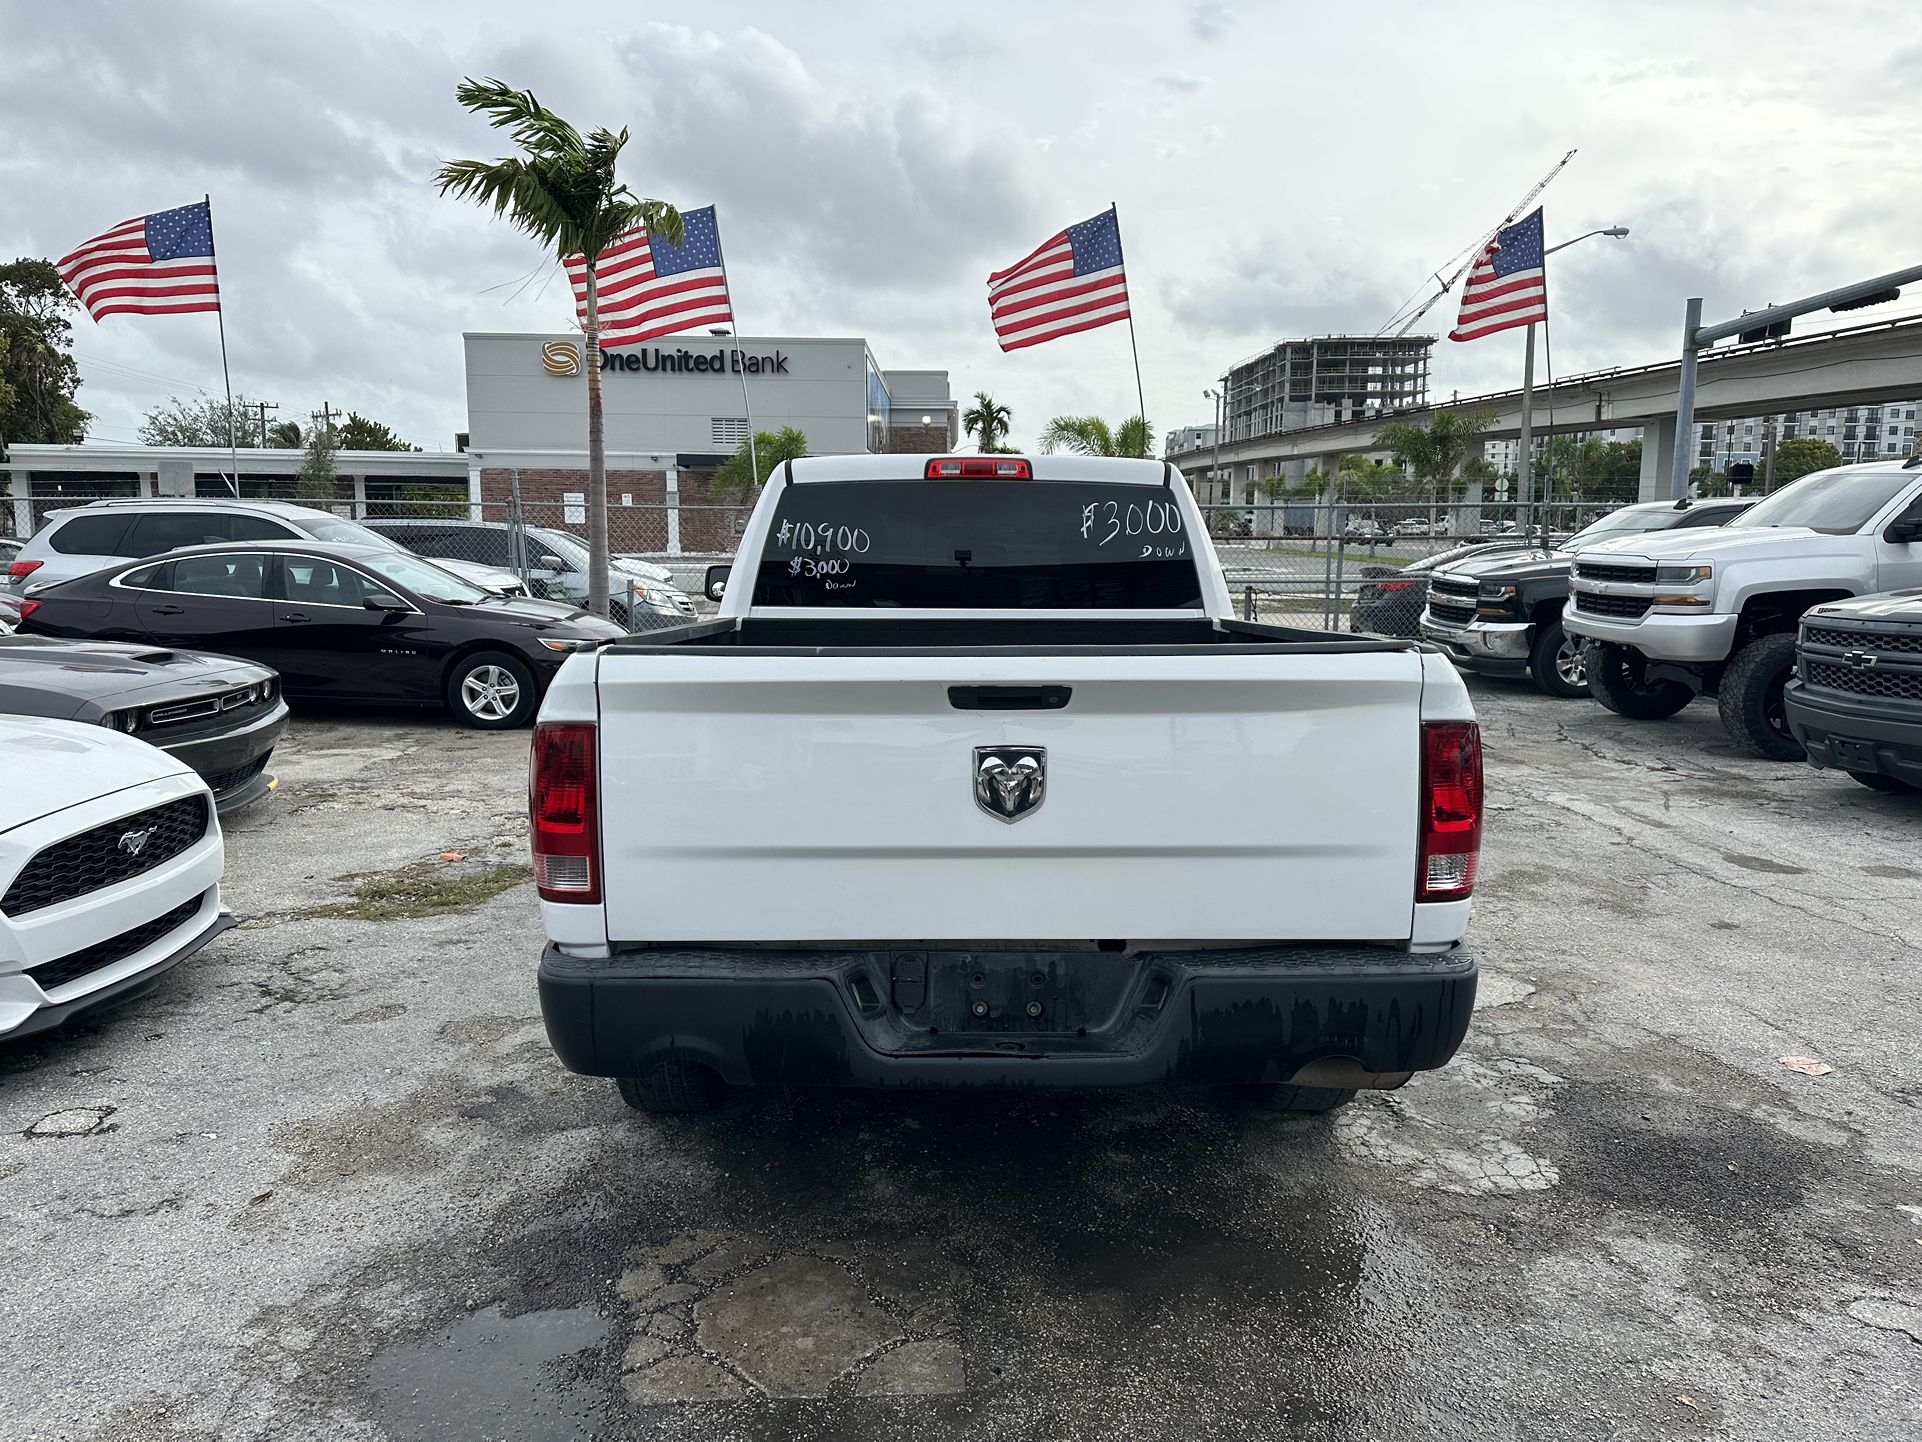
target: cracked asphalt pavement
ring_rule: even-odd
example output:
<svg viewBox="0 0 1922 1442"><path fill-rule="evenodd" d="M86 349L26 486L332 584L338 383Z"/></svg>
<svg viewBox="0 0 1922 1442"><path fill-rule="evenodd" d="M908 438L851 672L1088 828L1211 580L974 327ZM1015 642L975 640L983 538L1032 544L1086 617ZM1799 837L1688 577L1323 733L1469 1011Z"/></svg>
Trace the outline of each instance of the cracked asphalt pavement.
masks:
<svg viewBox="0 0 1922 1442"><path fill-rule="evenodd" d="M364 877L460 854L452 873L523 863L524 734L477 734L414 716L299 716L276 763L282 791L229 827L228 899L245 923L133 1005L0 1050L0 1436L150 1442L226 1439L739 1438L1917 1438L1922 1417L1922 802L1879 796L1835 775L1737 756L1706 704L1650 725L1493 683L1474 685L1488 750L1490 817L1473 933L1485 966L1479 1014L1456 1064L1326 1118L1271 1115L1185 1091L1038 1095L744 1094L717 1117L647 1119L623 1107L610 1084L564 1074L544 1044L533 983L541 936L530 886L517 885L469 910L378 922L315 912L349 902ZM1832 1073L1800 1075L1782 1057L1817 1057Z"/></svg>

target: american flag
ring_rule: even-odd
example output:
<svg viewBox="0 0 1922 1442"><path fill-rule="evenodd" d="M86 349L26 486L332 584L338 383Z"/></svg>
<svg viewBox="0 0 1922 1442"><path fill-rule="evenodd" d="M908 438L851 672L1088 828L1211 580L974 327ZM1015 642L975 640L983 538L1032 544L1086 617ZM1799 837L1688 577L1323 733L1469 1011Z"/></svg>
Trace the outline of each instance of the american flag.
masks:
<svg viewBox="0 0 1922 1442"><path fill-rule="evenodd" d="M134 218L88 241L56 263L60 276L96 322L117 313L170 314L220 310L220 303L209 202L204 202Z"/></svg>
<svg viewBox="0 0 1922 1442"><path fill-rule="evenodd" d="M601 346L605 348L633 344L701 326L733 321L714 207L682 212L684 235L680 246L649 237L643 225L630 229L603 251L596 265ZM586 322L586 265L578 253L565 259L581 322Z"/></svg>
<svg viewBox="0 0 1922 1442"><path fill-rule="evenodd" d="M1511 328L1547 320L1542 209L1538 209L1523 219L1499 231L1472 269L1465 284L1456 328L1448 334L1451 340L1468 341Z"/></svg>
<svg viewBox="0 0 1922 1442"><path fill-rule="evenodd" d="M1130 308L1116 212L1112 210L1064 229L1015 265L988 277L991 318L1003 352L1025 347L1129 318Z"/></svg>

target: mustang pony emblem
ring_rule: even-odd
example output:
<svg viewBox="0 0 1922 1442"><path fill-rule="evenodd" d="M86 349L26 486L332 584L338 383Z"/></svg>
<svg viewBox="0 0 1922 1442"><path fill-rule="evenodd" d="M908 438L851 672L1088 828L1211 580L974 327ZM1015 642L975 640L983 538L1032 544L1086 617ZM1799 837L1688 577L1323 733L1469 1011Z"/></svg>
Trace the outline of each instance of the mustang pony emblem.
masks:
<svg viewBox="0 0 1922 1442"><path fill-rule="evenodd" d="M137 857L157 829L157 824L143 829L126 831L118 837L118 847L130 856Z"/></svg>
<svg viewBox="0 0 1922 1442"><path fill-rule="evenodd" d="M1045 799L1046 767L1046 748L1029 746L974 747L974 794L978 806L996 819L1011 824L1036 811Z"/></svg>

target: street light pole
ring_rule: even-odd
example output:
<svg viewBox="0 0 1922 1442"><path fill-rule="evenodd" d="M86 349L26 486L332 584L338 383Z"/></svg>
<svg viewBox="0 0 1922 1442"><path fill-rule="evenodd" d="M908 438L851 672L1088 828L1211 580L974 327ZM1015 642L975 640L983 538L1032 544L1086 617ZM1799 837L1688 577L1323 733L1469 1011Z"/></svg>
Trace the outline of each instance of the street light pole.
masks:
<svg viewBox="0 0 1922 1442"><path fill-rule="evenodd" d="M1204 390L1204 394L1215 401L1215 421L1213 447L1213 462L1210 474L1210 492L1219 482L1221 435L1223 426L1224 398L1222 394L1211 388Z"/></svg>
<svg viewBox="0 0 1922 1442"><path fill-rule="evenodd" d="M1520 532L1525 538L1533 521L1532 414L1536 335L1536 323L1526 325L1526 340L1523 387L1518 444L1519 450L1517 469L1517 507ZM1614 226L1591 231L1547 248L1543 253L1543 258L1583 240L1599 235L1615 238L1624 238L1630 233L1626 226Z"/></svg>

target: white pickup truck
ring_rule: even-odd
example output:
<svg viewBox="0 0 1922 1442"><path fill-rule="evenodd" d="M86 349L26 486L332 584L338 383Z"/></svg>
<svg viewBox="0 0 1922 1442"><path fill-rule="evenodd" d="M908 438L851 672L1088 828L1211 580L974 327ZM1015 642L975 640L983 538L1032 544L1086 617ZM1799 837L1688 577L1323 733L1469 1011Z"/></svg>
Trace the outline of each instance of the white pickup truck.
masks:
<svg viewBox="0 0 1922 1442"><path fill-rule="evenodd" d="M1601 542L1575 557L1571 601L1561 617L1565 631L1588 641L1586 672L1592 696L1618 715L1639 720L1662 719L1682 710L1697 694L1714 694L1728 737L1759 755L1780 760L1801 759L1805 750L1788 722L1783 695L1795 665L1797 624L1813 606L1922 583L1922 456L1907 463L1880 461L1812 473L1774 492L1721 529L1665 531Z"/></svg>
<svg viewBox="0 0 1922 1442"><path fill-rule="evenodd" d="M734 565L709 575L718 618L584 649L567 660L545 697L531 755L532 851L547 938L538 983L550 1042L571 1070L616 1078L629 1104L650 1111L707 1109L733 1085L1102 1086L1182 1081L1249 1086L1271 1106L1318 1111L1448 1062L1468 1027L1478 968L1464 941L1481 831L1480 738L1466 690L1448 661L1419 642L1238 622L1193 498L1173 468L1151 460L872 455L798 459L773 474L747 524Z"/></svg>

